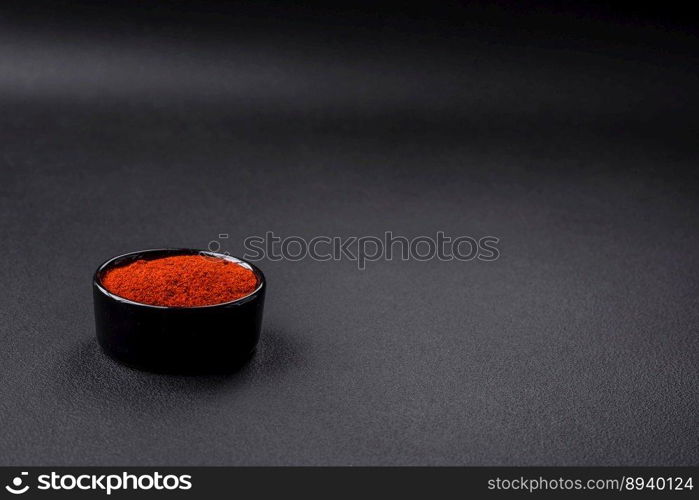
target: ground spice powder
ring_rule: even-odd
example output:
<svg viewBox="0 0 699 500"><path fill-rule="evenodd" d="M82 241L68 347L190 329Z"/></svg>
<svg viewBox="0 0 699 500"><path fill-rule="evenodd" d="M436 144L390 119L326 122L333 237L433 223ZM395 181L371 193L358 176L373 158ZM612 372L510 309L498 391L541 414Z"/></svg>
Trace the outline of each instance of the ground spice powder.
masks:
<svg viewBox="0 0 699 500"><path fill-rule="evenodd" d="M129 264L108 270L102 278L102 285L111 293L133 301L152 305L176 307L192 307L212 305L227 302L241 298L253 292L258 284L255 274L249 269L228 260L200 255L179 255L150 260L138 260Z"/></svg>

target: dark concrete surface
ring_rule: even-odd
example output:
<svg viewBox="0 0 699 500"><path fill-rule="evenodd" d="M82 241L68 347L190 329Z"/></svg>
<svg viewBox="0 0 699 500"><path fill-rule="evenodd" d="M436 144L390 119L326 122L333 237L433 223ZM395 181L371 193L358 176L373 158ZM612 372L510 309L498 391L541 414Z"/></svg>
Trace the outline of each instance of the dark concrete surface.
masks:
<svg viewBox="0 0 699 500"><path fill-rule="evenodd" d="M697 416L699 221L696 70L692 33L636 24L533 39L514 33L505 41L481 25L464 28L456 38L399 32L378 37L370 27L356 35L273 31L207 38L205 34L60 28L7 16L0 41L0 465L464 464L472 465L690 465L699 457ZM93 271L103 260L127 251L164 246L204 248L221 233L231 234L224 248L241 255L243 237L273 231L281 236L380 235L387 230L410 237L437 233L500 237L501 258L494 262L373 262L362 272L351 262L259 262L270 284L260 351L239 373L225 377L172 377L134 371L106 359L95 343L90 283Z"/></svg>

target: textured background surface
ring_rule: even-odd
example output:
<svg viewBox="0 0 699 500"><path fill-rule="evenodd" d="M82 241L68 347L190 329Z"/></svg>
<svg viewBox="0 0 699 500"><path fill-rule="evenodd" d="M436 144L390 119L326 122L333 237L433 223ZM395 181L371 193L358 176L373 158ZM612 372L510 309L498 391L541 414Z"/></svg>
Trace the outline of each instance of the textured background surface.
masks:
<svg viewBox="0 0 699 500"><path fill-rule="evenodd" d="M91 465L279 464L664 465L697 464L699 453L697 417L699 221L698 179L696 38L686 27L601 16L527 14L494 10L458 23L450 12L392 19L339 14L276 16L262 9L242 19L225 13L164 16L81 10L64 19L7 8L0 18L0 464ZM232 235L226 249L240 254L242 238L270 230L284 236L404 234L498 235L502 257L496 262L376 262L360 273L352 262L259 262L269 281L265 325L259 353L241 372L229 377L167 377L130 370L103 357L94 340L90 279L97 264L111 256L137 249L166 246L206 247L220 232Z"/></svg>

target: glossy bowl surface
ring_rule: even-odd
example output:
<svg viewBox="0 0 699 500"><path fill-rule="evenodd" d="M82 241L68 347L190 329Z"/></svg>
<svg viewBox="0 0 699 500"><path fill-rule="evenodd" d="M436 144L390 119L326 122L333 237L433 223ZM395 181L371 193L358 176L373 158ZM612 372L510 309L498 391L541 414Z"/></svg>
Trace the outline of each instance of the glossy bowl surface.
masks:
<svg viewBox="0 0 699 500"><path fill-rule="evenodd" d="M239 258L214 252L190 249L150 249L121 255L108 260L98 267L93 276L93 293L97 340L105 353L117 360L140 369L173 373L216 373L233 371L246 361L254 352L260 336L266 287L266 281L262 271L252 264ZM102 285L101 278L107 270L141 259L150 260L176 255L198 255L229 260L252 270L258 279L258 286L251 294L233 301L212 305L193 307L172 307L143 304L113 294Z"/></svg>

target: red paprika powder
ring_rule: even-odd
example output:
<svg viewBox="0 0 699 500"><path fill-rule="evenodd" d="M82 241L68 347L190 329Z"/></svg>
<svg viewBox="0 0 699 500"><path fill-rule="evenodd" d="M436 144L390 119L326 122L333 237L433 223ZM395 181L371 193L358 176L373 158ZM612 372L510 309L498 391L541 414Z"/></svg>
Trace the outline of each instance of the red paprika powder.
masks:
<svg viewBox="0 0 699 500"><path fill-rule="evenodd" d="M236 300L254 292L258 284L257 278L251 270L236 263L225 259L195 255L179 255L150 260L138 260L126 265L108 270L102 278L102 285L111 293L139 303L162 306L179 307L191 307L212 305Z"/></svg>

